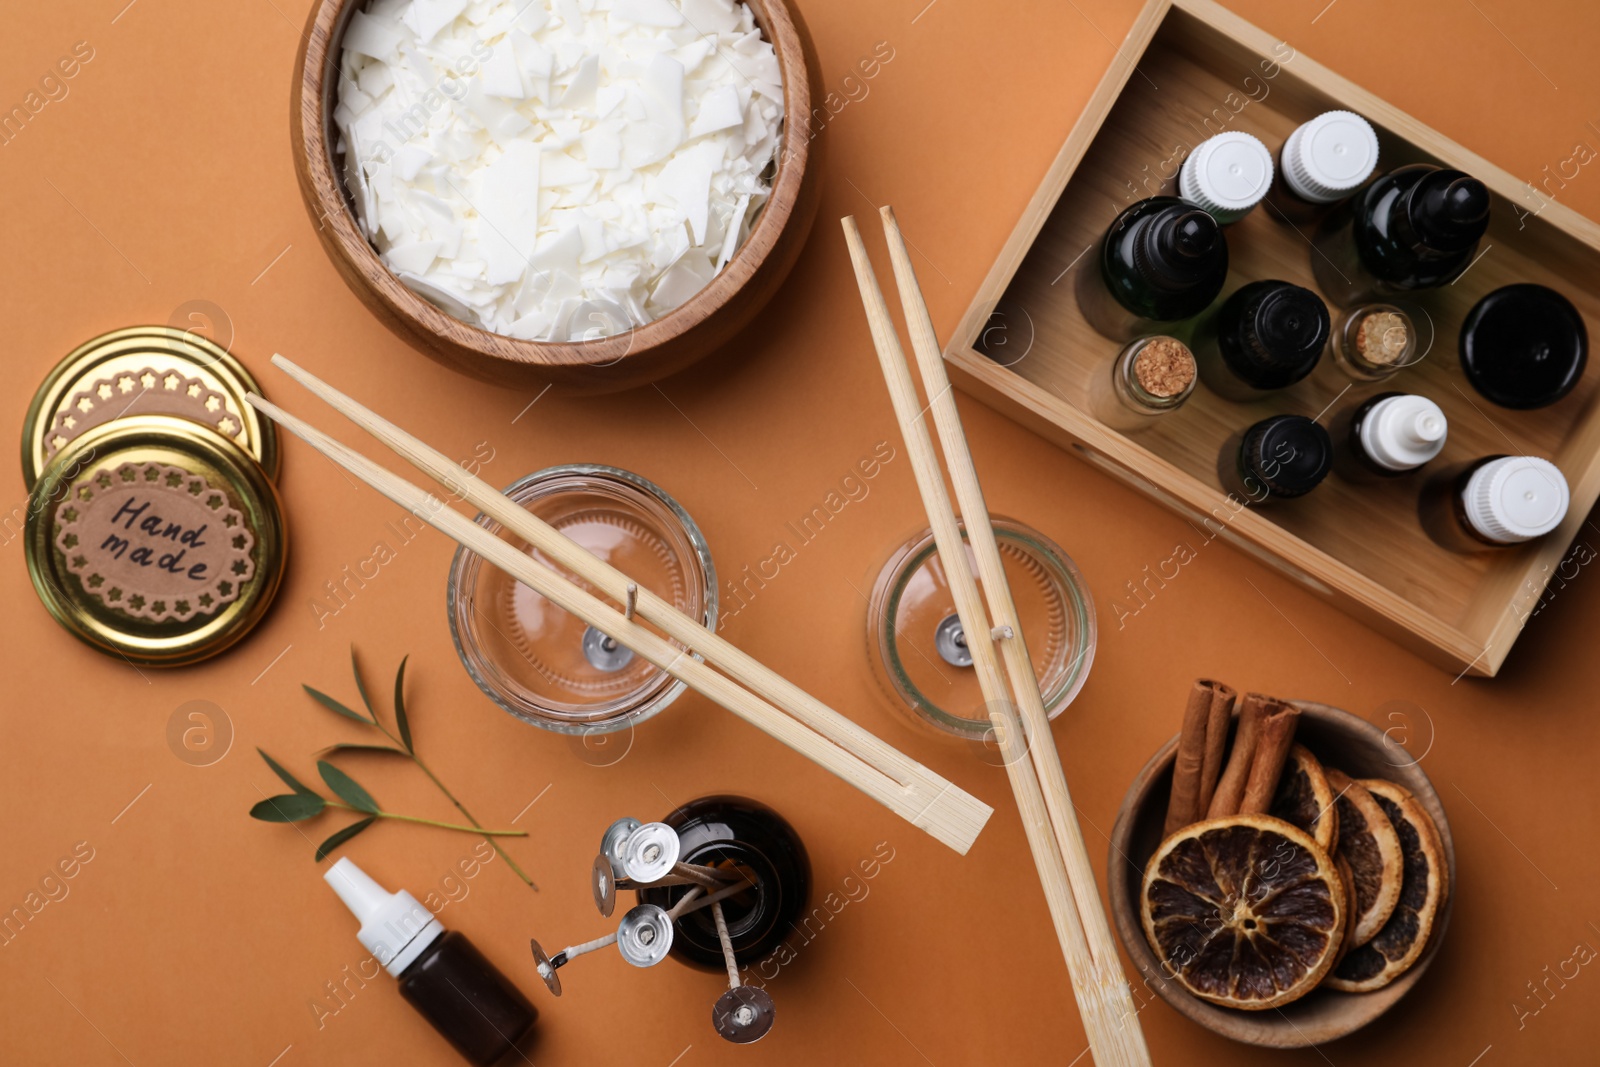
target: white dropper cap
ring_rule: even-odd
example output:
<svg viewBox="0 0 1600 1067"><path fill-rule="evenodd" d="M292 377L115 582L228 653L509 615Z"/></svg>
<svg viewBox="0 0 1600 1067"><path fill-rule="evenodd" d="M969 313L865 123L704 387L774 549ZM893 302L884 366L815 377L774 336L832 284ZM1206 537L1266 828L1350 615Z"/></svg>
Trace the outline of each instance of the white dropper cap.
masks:
<svg viewBox="0 0 1600 1067"><path fill-rule="evenodd" d="M1179 193L1181 198L1211 213L1219 224L1227 224L1242 218L1264 197L1270 188L1274 169L1271 153L1259 139L1241 131L1228 131L1214 136L1201 143L1185 160L1180 172Z"/></svg>
<svg viewBox="0 0 1600 1067"><path fill-rule="evenodd" d="M1373 406L1362 421L1359 433L1360 446L1375 464L1392 471L1408 471L1421 466L1437 456L1445 444L1447 433L1447 420L1441 409L1433 401L1421 396L1409 394L1385 398Z"/></svg>
<svg viewBox="0 0 1600 1067"><path fill-rule="evenodd" d="M361 922L357 940L394 976L399 976L445 929L414 896L404 890L388 893L348 858L342 858L324 874L325 880Z"/></svg>
<svg viewBox="0 0 1600 1067"><path fill-rule="evenodd" d="M1284 179L1290 190L1302 199L1314 203L1332 203L1349 195L1367 180L1376 168L1379 152L1378 138L1373 128L1363 117L1349 111L1337 110L1323 113L1296 128L1282 147L1281 161Z"/></svg>
<svg viewBox="0 0 1600 1067"><path fill-rule="evenodd" d="M1500 457L1484 464L1472 474L1462 492L1465 514L1472 526L1486 538L1503 544L1530 540L1550 532L1564 519L1569 505L1569 487L1559 469L1545 459L1529 456Z"/></svg>

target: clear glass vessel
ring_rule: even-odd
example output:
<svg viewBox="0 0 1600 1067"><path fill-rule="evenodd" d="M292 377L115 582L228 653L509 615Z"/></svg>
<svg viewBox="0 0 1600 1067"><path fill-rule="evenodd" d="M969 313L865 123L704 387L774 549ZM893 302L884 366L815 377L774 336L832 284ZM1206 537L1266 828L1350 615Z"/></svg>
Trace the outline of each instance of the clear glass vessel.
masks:
<svg viewBox="0 0 1600 1067"><path fill-rule="evenodd" d="M1091 384L1090 407L1095 417L1108 426L1128 433L1152 426L1156 419L1179 409L1192 393L1198 378L1195 360L1189 348L1176 338L1158 335L1136 339L1124 347L1113 361L1109 373L1097 376Z"/></svg>
<svg viewBox="0 0 1600 1067"><path fill-rule="evenodd" d="M1385 303L1360 304L1343 312L1332 334L1330 345L1335 364L1346 376L1361 381L1379 381L1420 362L1430 350L1433 341L1431 320L1424 311L1415 316L1401 306Z"/></svg>
<svg viewBox="0 0 1600 1067"><path fill-rule="evenodd" d="M685 685L463 548L453 558L447 589L447 604L453 641L467 671L489 698L516 717L546 730L577 735L608 733L644 721L672 703ZM717 619L717 585L713 561L703 535L688 513L662 489L636 474L608 466L581 464L548 468L518 480L505 491L518 504L711 630ZM571 580L573 575L482 514L478 523Z"/></svg>
<svg viewBox="0 0 1600 1067"><path fill-rule="evenodd" d="M981 742L989 740L992 730L962 629L930 529L922 531L896 550L882 569L868 603L869 658L877 678L893 702L916 720L951 735ZM1085 683L1093 660L1097 631L1091 594L1079 571L1063 550L1037 531L1011 520L995 518L992 525L1048 715L1053 719L1071 702Z"/></svg>

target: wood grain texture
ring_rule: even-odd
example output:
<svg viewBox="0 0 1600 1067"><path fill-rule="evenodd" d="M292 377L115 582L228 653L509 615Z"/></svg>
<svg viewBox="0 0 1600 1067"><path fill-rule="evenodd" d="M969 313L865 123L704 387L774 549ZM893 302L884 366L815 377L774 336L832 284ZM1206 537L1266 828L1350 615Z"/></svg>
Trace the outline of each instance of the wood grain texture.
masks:
<svg viewBox="0 0 1600 1067"><path fill-rule="evenodd" d="M1539 595L1600 491L1600 379L1592 370L1562 402L1536 412L1503 411L1477 396L1457 367L1458 325L1475 302L1498 286L1527 280L1552 286L1567 295L1590 323L1600 321L1600 296L1575 284L1600 270L1600 228L1558 204L1525 219L1519 210L1522 182L1207 0L1151 0L964 317L945 355L967 390L1190 518L1205 536L1226 539L1449 670L1495 675ZM1350 385L1327 357L1311 378L1262 400L1239 405L1200 388L1182 410L1133 435L1109 429L1088 413L1089 382L1107 369L1119 346L1089 329L1073 295L1099 237L1123 208L1149 195L1174 195L1176 167L1195 144L1224 129L1245 130L1275 149L1299 123L1337 106L1371 119L1380 137L1380 170L1417 161L1457 167L1485 181L1494 195L1493 220L1479 260L1453 285L1417 296L1436 333L1426 360L1386 382ZM1235 432L1268 415L1287 412L1316 417L1337 400L1340 408L1390 388L1422 393L1440 404L1450 422L1449 442L1430 472L1488 454L1527 453L1552 458L1570 482L1573 503L1564 524L1548 537L1519 548L1462 556L1434 545L1417 522L1418 498L1428 474L1357 486L1334 476L1303 500L1258 509L1229 504L1216 471L1223 444ZM1231 274L1224 294L1252 279L1276 277L1315 289L1311 228L1292 226L1266 203L1227 231ZM1022 356L996 342L1027 346Z"/></svg>
<svg viewBox="0 0 1600 1067"><path fill-rule="evenodd" d="M1274 1048L1300 1048L1342 1038L1378 1018L1411 990L1438 953L1446 932L1453 900L1448 897L1437 915L1428 945L1413 967L1385 988L1361 995L1318 990L1275 1011L1247 1012L1224 1008L1201 1000L1167 978L1142 929L1139 904L1146 862L1160 844L1178 739L1176 735L1151 758L1129 787L1111 834L1108 873L1113 918L1123 946L1143 978L1144 985L1193 1022L1233 1040ZM1454 842L1438 794L1415 758L1379 728L1354 715L1326 704L1297 701L1301 714L1295 737L1323 762L1356 778L1381 778L1401 784L1413 794L1438 827L1452 887L1457 886Z"/></svg>
<svg viewBox="0 0 1600 1067"><path fill-rule="evenodd" d="M635 330L591 341L562 343L525 341L490 332L450 316L410 290L389 270L357 227L354 206L334 152L338 137L333 121L342 34L363 0L317 0L308 17L296 63L291 114L291 134L300 189L326 252L347 284L388 328L443 364L486 380L519 385L553 383L570 393L605 393L648 383L679 371L727 343L757 314L783 283L806 241L820 198L818 148L810 127L813 89L821 80L812 40L797 10L786 0L748 0L759 27L774 47L783 76L783 127L771 193L747 239L722 271L705 288L668 314Z"/></svg>

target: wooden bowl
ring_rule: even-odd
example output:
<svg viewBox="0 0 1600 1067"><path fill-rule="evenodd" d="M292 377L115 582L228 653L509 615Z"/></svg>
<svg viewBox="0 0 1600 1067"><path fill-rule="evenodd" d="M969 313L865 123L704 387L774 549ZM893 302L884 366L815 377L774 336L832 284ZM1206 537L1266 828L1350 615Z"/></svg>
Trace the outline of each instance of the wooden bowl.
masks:
<svg viewBox="0 0 1600 1067"><path fill-rule="evenodd" d="M1439 950L1446 930L1456 889L1456 861L1452 837L1440 799L1416 759L1375 726L1347 712L1321 703L1296 702L1302 711L1295 738L1326 764L1341 769L1354 778L1384 778L1408 788L1431 816L1439 832L1448 867L1449 893L1435 921L1428 945L1413 967L1391 984L1372 993L1356 994L1320 989L1276 1010L1249 1012L1220 1007L1197 998L1175 982L1166 979L1142 929L1139 905L1145 866L1162 839L1178 736L1167 742L1141 770L1127 792L1112 833L1108 877L1114 923L1122 944L1141 974L1145 985L1190 1020L1233 1040L1266 1047L1294 1048L1323 1043L1348 1035L1386 1012L1417 983Z"/></svg>
<svg viewBox="0 0 1600 1067"><path fill-rule="evenodd" d="M357 226L355 209L334 150L338 138L333 119L342 36L354 12L365 7L367 0L317 0L311 10L297 60L291 128L301 192L326 250L347 284L390 329L442 363L477 377L509 384L557 383L570 392L605 393L647 383L676 372L727 342L760 311L784 280L804 245L821 196L810 126L813 89L822 83L814 47L800 15L787 0L746 0L767 40L774 46L784 81L782 129L771 193L747 239L723 270L699 293L658 320L614 336L584 342L533 342L491 333L445 313L406 287L384 264Z"/></svg>

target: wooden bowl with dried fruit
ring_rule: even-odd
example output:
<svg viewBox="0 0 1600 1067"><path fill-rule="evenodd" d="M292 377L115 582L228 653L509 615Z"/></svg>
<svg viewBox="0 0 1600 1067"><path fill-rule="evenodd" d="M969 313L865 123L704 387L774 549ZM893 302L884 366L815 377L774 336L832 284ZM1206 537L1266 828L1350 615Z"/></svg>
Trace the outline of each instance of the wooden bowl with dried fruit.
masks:
<svg viewBox="0 0 1600 1067"><path fill-rule="evenodd" d="M1218 682L1195 682L1180 730L1141 770L1125 797L1112 833L1108 880L1115 928L1138 971L1136 1002L1158 996L1189 1019L1232 1040L1268 1047L1304 1047L1344 1037L1380 1016L1411 989L1436 955L1448 924L1456 867L1452 838L1442 805L1416 756L1379 728L1334 706L1236 693Z"/></svg>

